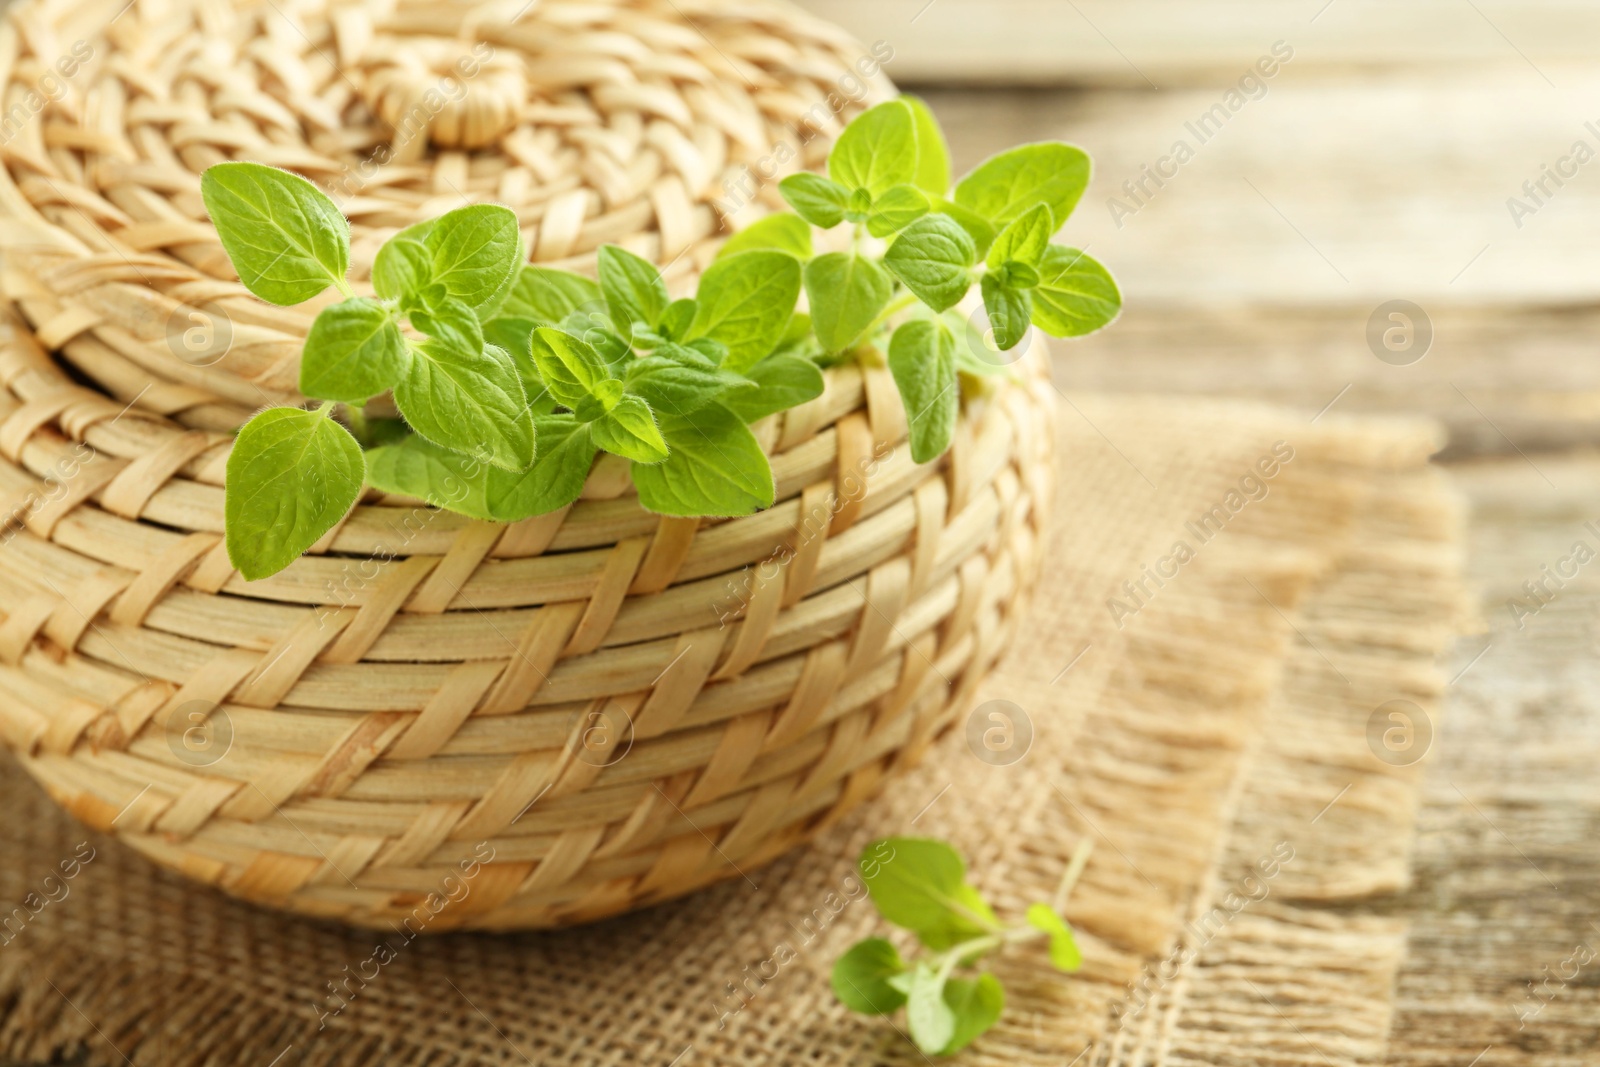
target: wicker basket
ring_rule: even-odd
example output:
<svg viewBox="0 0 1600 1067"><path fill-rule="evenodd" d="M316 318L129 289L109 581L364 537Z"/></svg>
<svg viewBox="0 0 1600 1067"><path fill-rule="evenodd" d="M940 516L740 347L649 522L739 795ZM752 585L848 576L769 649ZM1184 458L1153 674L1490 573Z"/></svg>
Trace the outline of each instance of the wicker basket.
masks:
<svg viewBox="0 0 1600 1067"><path fill-rule="evenodd" d="M252 901L354 923L429 930L540 927L595 919L745 872L816 833L865 799L948 725L1006 642L1036 565L1049 481L1051 394L1039 359L1025 359L1020 383L966 403L951 453L928 467L910 461L899 395L881 365L833 368L823 397L758 425L778 482L777 505L749 518L716 522L659 518L639 508L622 467L597 464L581 500L565 511L508 526L476 522L397 498L369 496L306 557L271 579L246 584L221 548L223 472L232 429L249 414L255 389L288 393L298 326L241 293L199 208L196 172L230 153L270 158L318 177L315 145L261 134L314 129L364 145L372 129L319 125L352 101L310 57L388 32L362 6L337 9L333 32L302 21L294 35L258 27L262 44L220 46L215 85L178 77L189 38L140 22L137 6L113 26L91 90L49 105L4 151L5 344L0 349L0 732L26 768L72 813L170 867ZM546 177L508 141L526 127L537 145L552 122L576 142L657 146L657 165L686 143L703 155L717 148L676 106L733 130L740 115L781 116L806 103L852 53L832 32L781 7L740 5L738 19L700 23L597 3L530 12L563 40L588 42L589 57L518 61L526 82L602 77L571 95L616 106L586 132L564 88L486 152L471 156L433 144L421 165L352 212L362 248L441 203L425 192L452 185L519 206L536 253L576 253L654 219L626 242L661 258L698 258L714 227L708 210L669 208L662 181L691 201L682 175L627 184L652 211L619 207L561 222ZM89 10L27 3L0 42L10 100ZM207 300L223 302L235 332L227 359L195 369L167 351L164 319ZM614 202L602 186L625 171L581 162L584 212ZM513 121L490 110L438 135L449 140ZM239 66L274 75L257 96L234 82ZM763 80L731 91L725 67ZM497 42L531 28L477 29Z"/></svg>

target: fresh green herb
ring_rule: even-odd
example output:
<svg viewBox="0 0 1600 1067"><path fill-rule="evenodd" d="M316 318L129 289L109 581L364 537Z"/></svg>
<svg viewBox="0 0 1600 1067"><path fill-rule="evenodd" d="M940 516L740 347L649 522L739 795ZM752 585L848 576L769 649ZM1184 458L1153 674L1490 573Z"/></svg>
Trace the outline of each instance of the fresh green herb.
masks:
<svg viewBox="0 0 1600 1067"><path fill-rule="evenodd" d="M852 346L873 323L892 297L893 280L877 261L855 253L833 252L815 258L805 266L804 282L810 305L813 330L824 351L834 354Z"/></svg>
<svg viewBox="0 0 1600 1067"><path fill-rule="evenodd" d="M202 174L201 194L223 245L243 283L251 292L272 304L287 306L304 302L333 285L350 295L345 279L349 253L349 224L330 200L305 178L255 162L235 162L215 165Z"/></svg>
<svg viewBox="0 0 1600 1067"><path fill-rule="evenodd" d="M600 250L597 261L599 283L614 324L625 337L631 333L632 325L636 323L653 328L670 301L666 286L655 266L641 257L616 246L605 246Z"/></svg>
<svg viewBox="0 0 1600 1067"><path fill-rule="evenodd" d="M802 268L793 255L771 250L752 250L715 261L702 276L694 307L694 316L684 340L708 337L728 348L722 363L729 371L741 372L773 351L791 318L802 286Z"/></svg>
<svg viewBox="0 0 1600 1067"><path fill-rule="evenodd" d="M510 354L494 345L483 345L476 351L441 341L428 341L414 347L411 368L394 390L395 405L418 434L441 446L468 454L483 449L490 464L521 471L532 463L535 451L534 426L526 395Z"/></svg>
<svg viewBox="0 0 1600 1067"><path fill-rule="evenodd" d="M225 499L225 533L230 559L248 581L276 574L315 543L346 515L361 493L364 473L363 451L347 430L329 417L331 402L315 411L280 407L263 412L242 429L227 460L226 481L231 488ZM272 531L272 537L255 536L261 530Z"/></svg>
<svg viewBox="0 0 1600 1067"><path fill-rule="evenodd" d="M971 269L977 262L976 246L969 234L955 221L944 215L929 215L918 220L906 228L889 248L884 258L884 265L916 296L935 311L942 311L957 304L969 292L973 279Z"/></svg>
<svg viewBox="0 0 1600 1067"><path fill-rule="evenodd" d="M771 249L788 253L803 262L813 257L812 226L798 215L776 213L767 216L735 234L727 240L717 254L717 260L745 251Z"/></svg>
<svg viewBox="0 0 1600 1067"><path fill-rule="evenodd" d="M838 138L829 154L827 165L829 179L853 192L864 190L873 199L879 198L895 186L911 182L916 177L918 160L915 113L904 100L895 100L874 107L851 122Z"/></svg>
<svg viewBox="0 0 1600 1067"><path fill-rule="evenodd" d="M411 358L394 318L381 303L367 298L357 297L325 308L314 321L308 336L300 371L300 389L307 395L358 404L395 386L404 374Z"/></svg>
<svg viewBox="0 0 1600 1067"><path fill-rule="evenodd" d="M947 326L940 320L914 319L899 326L891 338L888 359L889 368L904 401L908 417L912 458L919 463L929 463L944 451L952 437L959 413L959 387L955 352L956 340Z"/></svg>
<svg viewBox="0 0 1600 1067"><path fill-rule="evenodd" d="M966 866L960 855L944 842L912 838L890 838L873 843L862 852L858 867L874 905L884 919L909 931L928 952L908 962L890 941L875 937L859 941L836 962L832 972L832 988L845 1007L862 1014L887 1015L905 1006L908 1035L925 1055L953 1055L998 1022L1005 1002L1001 983L991 972L975 972L981 960L1008 946L1048 938L1048 959L1059 971L1076 972L1083 962L1073 932L1059 912L1087 862L1091 850L1087 841L1073 854L1052 903L1036 903L1027 908L1025 925L1005 926L966 879Z"/></svg>
<svg viewBox="0 0 1600 1067"><path fill-rule="evenodd" d="M887 237L902 230L916 220L929 213L931 204L926 194L913 185L905 184L892 187L873 202L867 220L867 230L874 237Z"/></svg>
<svg viewBox="0 0 1600 1067"><path fill-rule="evenodd" d="M1115 282L1104 266L1075 249L1052 245L1046 249L1038 268L1040 281L1033 292L1033 323L1043 330L1056 337L1074 337L1093 332L1110 323L1120 311L1120 294Z"/></svg>
<svg viewBox="0 0 1600 1067"><path fill-rule="evenodd" d="M573 504L601 451L627 459L640 504L658 514L729 518L771 507L776 492L770 464L748 424L816 399L824 392L823 368L847 360L886 361L907 409L912 459L932 463L950 446L962 399L961 377L1009 374L995 354L1020 344L1031 325L1058 336L1076 336L1107 325L1120 310L1121 296L1106 269L1081 252L1048 243L1082 194L1090 171L1082 150L1063 144L1026 145L987 160L952 188L949 154L936 120L923 101L904 96L867 110L845 127L829 155L827 176L796 173L778 186L795 213L774 213L732 236L705 271L693 296L674 300L654 264L610 244L599 249L596 279L526 263L518 217L505 206L477 203L404 228L384 242L372 263L371 295L358 295L348 280L350 228L328 197L300 176L250 161L218 164L202 175L202 195L224 248L247 289L275 305L301 304L334 288L342 299L321 304L301 356L300 387L320 408L268 408L243 427L228 465L226 513L229 557L250 580L277 572L325 536L369 486L489 521L517 521ZM998 1003L984 985L941 984L943 1001L912 995L909 977L904 992L933 1020L953 997L975 1019ZM959 306L977 283L990 325L986 336ZM849 235L820 252L811 230L849 223ZM402 419L368 418L366 404L389 393Z"/></svg>
<svg viewBox="0 0 1600 1067"><path fill-rule="evenodd" d="M1021 146L999 154L982 164L957 184L954 196L955 203L1001 227L1037 205L1047 205L1055 221L1064 221L1070 214L1087 186L1090 174L1090 159L1080 148L1062 143L1041 143Z"/></svg>
<svg viewBox="0 0 1600 1067"><path fill-rule="evenodd" d="M801 173L784 178L779 185L780 193L803 220L822 229L830 229L843 222L851 199L850 190L835 182L816 174Z"/></svg>
<svg viewBox="0 0 1600 1067"><path fill-rule="evenodd" d="M722 405L712 404L690 416L663 416L661 428L670 450L665 462L655 465L633 465L632 476L644 507L661 514L691 517L709 515L740 516L772 506L775 494L773 475L758 442L741 418Z"/></svg>
<svg viewBox="0 0 1600 1067"><path fill-rule="evenodd" d="M948 149L941 129L929 106L918 97L906 95L901 98L913 111L917 146L917 162L913 182L916 187L935 198L944 197L951 189L951 166Z"/></svg>

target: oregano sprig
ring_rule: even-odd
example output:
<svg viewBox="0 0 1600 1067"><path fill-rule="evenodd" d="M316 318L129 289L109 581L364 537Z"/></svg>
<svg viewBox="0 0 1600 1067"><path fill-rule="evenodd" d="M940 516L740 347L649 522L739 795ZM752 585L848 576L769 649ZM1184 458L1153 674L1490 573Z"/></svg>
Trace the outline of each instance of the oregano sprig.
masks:
<svg viewBox="0 0 1600 1067"><path fill-rule="evenodd" d="M600 452L626 459L642 506L658 513L690 517L739 517L773 505L772 468L749 424L820 397L825 366L851 359L886 361L907 408L912 459L932 463L949 447L959 413L963 378L1006 373L992 352L1013 349L1032 327L1072 337L1106 326L1120 310L1120 294L1105 268L1078 250L1049 243L1088 184L1088 156L1070 144L1028 144L993 157L951 187L950 157L936 120L922 101L902 96L861 113L840 133L825 174L793 174L778 185L795 214L775 213L732 236L702 275L694 295L674 299L656 266L635 252L610 244L599 249L596 279L525 262L520 220L504 205L472 204L397 231L376 253L367 294L349 281L350 229L332 201L303 177L254 162L219 163L202 174L203 200L243 286L266 301L285 306L338 294L319 308L301 355L299 386L317 408L268 408L241 429L228 466L226 516L229 557L248 580L275 574L326 535L367 488L414 497L474 518L511 522L567 507L577 499ZM989 328L980 332L957 309L977 285ZM365 405L390 396L402 421L367 418ZM849 236L822 251L812 232L849 224Z"/></svg>
<svg viewBox="0 0 1600 1067"><path fill-rule="evenodd" d="M981 961L1011 946L1045 939L1049 963L1060 971L1075 972L1083 961L1071 927L1058 913L1089 858L1089 841L1075 851L1052 901L1031 904L1021 925L1006 926L966 878L966 865L959 853L941 841L914 838L887 838L866 847L857 868L881 917L910 932L927 952L907 961L891 941L877 936L859 941L834 964L831 981L836 995L847 1008L864 1014L889 1015L905 1006L907 1031L925 1055L951 1055L964 1048L999 1020L1004 1006L1004 989L995 974L978 969Z"/></svg>

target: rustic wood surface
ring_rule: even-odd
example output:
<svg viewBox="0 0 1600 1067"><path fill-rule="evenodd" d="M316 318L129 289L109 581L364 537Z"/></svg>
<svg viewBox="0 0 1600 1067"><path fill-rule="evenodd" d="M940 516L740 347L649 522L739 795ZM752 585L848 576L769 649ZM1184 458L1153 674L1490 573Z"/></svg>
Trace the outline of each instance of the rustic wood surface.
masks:
<svg viewBox="0 0 1600 1067"><path fill-rule="evenodd" d="M1208 78L1252 63L1264 43L1281 38L1306 41L1307 61L1334 77L1384 67L1443 69L1461 64L1519 66L1593 58L1596 53L1600 11L1582 0L1428 0L1201 0L857 0L801 0L801 5L842 23L866 41L889 40L901 55L898 79L943 83L1124 85L1163 89Z"/></svg>
<svg viewBox="0 0 1600 1067"><path fill-rule="evenodd" d="M1485 632L1460 641L1451 671L1456 680L1426 781L1412 891L1391 907L1412 920L1408 961L1401 976L1389 1063L1409 1067L1592 1066L1600 1055L1600 867L1600 683L1595 654L1600 631L1600 560L1579 568L1536 614L1519 618L1507 605L1514 599L1535 608L1522 585L1560 567L1580 540L1599 552L1600 515L1600 459L1590 454L1534 454L1468 462L1451 467L1471 504L1468 574L1484 613Z"/></svg>

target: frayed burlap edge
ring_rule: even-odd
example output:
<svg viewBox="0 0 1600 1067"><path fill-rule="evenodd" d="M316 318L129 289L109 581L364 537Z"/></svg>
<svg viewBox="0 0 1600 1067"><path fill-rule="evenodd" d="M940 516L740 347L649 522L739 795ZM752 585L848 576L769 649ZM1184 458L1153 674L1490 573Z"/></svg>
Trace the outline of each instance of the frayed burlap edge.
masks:
<svg viewBox="0 0 1600 1067"><path fill-rule="evenodd" d="M1405 953L1405 922L1362 912L1359 903L1408 886L1420 773L1439 722L1444 679L1437 664L1469 612L1460 582L1462 506L1437 469L1379 466L1346 479L1355 492L1351 519L1336 539L1332 563L1282 620L1294 633L1280 683L1262 713L1262 727L1243 757L1228 806L1229 828L1167 954L1146 965L1128 997L1113 1009L1113 1021L1091 1063L1105 1067L1147 1064L1352 1065L1382 1063L1393 1012L1394 983ZM1304 511L1282 515L1282 523L1305 519Z"/></svg>

